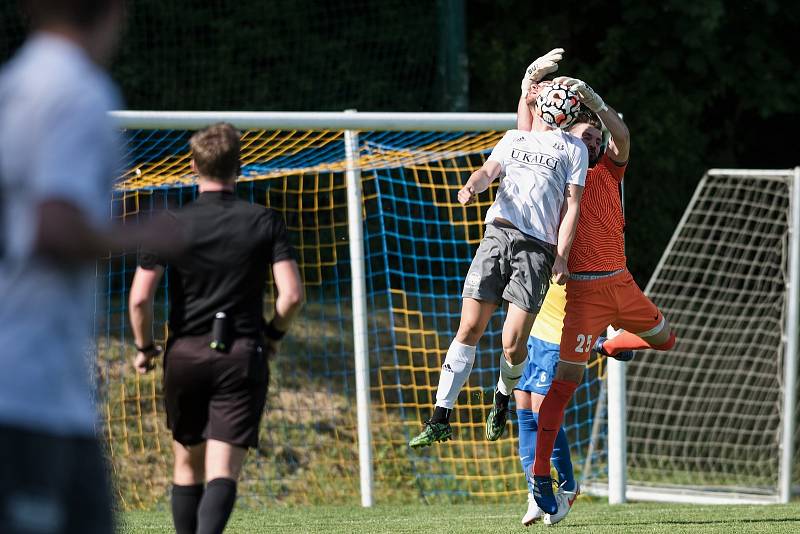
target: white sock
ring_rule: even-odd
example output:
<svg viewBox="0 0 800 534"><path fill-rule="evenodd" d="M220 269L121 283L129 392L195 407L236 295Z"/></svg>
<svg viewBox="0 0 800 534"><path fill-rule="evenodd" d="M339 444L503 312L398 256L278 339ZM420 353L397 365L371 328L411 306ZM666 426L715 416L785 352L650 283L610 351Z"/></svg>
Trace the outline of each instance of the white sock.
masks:
<svg viewBox="0 0 800 534"><path fill-rule="evenodd" d="M510 396L520 379L527 364L527 359L519 364L513 365L508 362L504 355L500 357L500 374L497 386L497 390L504 395Z"/></svg>
<svg viewBox="0 0 800 534"><path fill-rule="evenodd" d="M436 406L440 406L448 409L453 409L456 400L462 388L466 382L472 369L475 357L476 347L462 344L454 339L449 348L440 375L436 399Z"/></svg>

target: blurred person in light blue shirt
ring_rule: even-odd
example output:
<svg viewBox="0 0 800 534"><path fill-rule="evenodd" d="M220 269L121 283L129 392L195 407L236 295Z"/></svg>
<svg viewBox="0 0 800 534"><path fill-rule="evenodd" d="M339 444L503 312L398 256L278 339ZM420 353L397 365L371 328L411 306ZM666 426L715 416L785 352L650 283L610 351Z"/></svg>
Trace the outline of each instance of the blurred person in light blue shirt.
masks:
<svg viewBox="0 0 800 534"><path fill-rule="evenodd" d="M114 529L108 470L95 434L96 410L92 401L90 359L95 257L110 250L124 248L135 243L134 232L113 232L110 227L110 190L120 154L119 141L107 112L122 105L118 91L103 67L112 55L123 19L123 0L22 0L19 4L32 29L26 42L0 72L0 348L0 457L0 533L112 533Z"/></svg>

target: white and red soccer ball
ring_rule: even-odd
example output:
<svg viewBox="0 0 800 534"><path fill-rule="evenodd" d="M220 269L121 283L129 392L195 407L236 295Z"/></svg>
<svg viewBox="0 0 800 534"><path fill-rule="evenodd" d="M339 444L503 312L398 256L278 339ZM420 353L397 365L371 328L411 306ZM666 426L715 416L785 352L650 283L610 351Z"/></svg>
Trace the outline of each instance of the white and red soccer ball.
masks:
<svg viewBox="0 0 800 534"><path fill-rule="evenodd" d="M554 83L543 87L537 97L537 113L545 124L554 128L565 129L572 125L581 109L581 105L576 94L564 85Z"/></svg>

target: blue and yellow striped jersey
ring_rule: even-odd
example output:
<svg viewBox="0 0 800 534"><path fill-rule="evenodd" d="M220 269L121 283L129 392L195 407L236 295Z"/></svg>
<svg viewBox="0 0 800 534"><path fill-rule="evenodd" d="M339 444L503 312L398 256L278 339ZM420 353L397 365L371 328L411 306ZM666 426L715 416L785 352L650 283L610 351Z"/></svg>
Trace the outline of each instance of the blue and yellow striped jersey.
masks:
<svg viewBox="0 0 800 534"><path fill-rule="evenodd" d="M561 336L565 314L566 292L566 286L552 282L546 295L540 311L537 316L531 331L530 335L544 341L556 344L560 344Z"/></svg>

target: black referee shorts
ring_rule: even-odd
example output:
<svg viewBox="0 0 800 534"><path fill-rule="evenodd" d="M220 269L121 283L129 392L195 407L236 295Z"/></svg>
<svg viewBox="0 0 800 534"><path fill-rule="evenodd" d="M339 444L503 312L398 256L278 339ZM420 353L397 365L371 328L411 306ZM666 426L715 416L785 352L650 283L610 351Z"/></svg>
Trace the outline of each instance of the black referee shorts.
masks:
<svg viewBox="0 0 800 534"><path fill-rule="evenodd" d="M239 338L234 341L229 352L218 352L209 347L211 335L178 337L170 341L164 360L164 392L168 425L175 440L186 446L194 445L209 439L219 440L240 447L257 447L259 423L265 406L269 377L268 363L262 350L261 341L253 338Z"/></svg>
<svg viewBox="0 0 800 534"><path fill-rule="evenodd" d="M7 534L45 533L50 534L113 534L115 530L111 492L107 464L96 438L57 436L15 427L0 426L0 524L0 533Z"/></svg>

